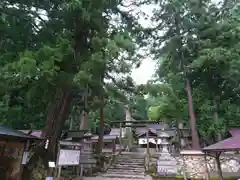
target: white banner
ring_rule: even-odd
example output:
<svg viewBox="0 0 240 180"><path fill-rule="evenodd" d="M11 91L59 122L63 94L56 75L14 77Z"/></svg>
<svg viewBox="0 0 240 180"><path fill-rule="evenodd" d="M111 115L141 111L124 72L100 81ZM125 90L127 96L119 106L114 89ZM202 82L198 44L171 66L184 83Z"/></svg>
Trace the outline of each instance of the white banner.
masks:
<svg viewBox="0 0 240 180"><path fill-rule="evenodd" d="M147 144L147 138L139 138L138 142L139 141L138 143L141 145ZM151 143L156 144L156 140L153 138L149 138L149 143ZM161 139L157 139L157 144L161 144L162 140L161 142Z"/></svg>

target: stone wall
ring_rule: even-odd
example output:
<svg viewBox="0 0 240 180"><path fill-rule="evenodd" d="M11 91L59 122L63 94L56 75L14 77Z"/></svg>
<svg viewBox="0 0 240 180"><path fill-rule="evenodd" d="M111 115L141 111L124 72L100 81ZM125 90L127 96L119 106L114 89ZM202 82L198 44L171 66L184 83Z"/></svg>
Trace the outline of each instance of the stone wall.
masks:
<svg viewBox="0 0 240 180"><path fill-rule="evenodd" d="M199 177L206 179L207 175L206 166L204 158L205 157L201 154L197 154L199 155L187 155L176 157L179 165L179 175L184 175L184 173L187 177L194 178L201 178Z"/></svg>
<svg viewBox="0 0 240 180"><path fill-rule="evenodd" d="M236 172L240 172L240 155L238 154L225 154L221 156L220 155L221 167L223 172L231 172L235 173ZM215 160L213 157L207 156L207 162L208 170L211 172L217 172L217 168Z"/></svg>
<svg viewBox="0 0 240 180"><path fill-rule="evenodd" d="M207 156L205 161L203 153L198 155L176 155L172 156L176 159L178 166L178 175L184 175L184 174L188 177L200 177L206 179L207 174L207 170L206 167L208 167L208 172L211 174L217 174L217 169L216 162L214 157ZM222 172L224 173L231 174L229 175L236 173L240 173L240 155L236 154L224 154L220 157ZM150 164L155 164L157 168L157 156L159 155L152 155L151 162Z"/></svg>

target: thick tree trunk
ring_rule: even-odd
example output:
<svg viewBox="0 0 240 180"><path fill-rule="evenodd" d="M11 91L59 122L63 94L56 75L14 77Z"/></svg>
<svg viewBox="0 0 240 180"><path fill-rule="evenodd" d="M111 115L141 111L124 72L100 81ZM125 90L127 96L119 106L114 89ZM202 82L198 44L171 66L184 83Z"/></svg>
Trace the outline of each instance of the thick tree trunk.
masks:
<svg viewBox="0 0 240 180"><path fill-rule="evenodd" d="M82 115L80 121L80 130L88 130L88 87L86 87L83 95L84 107L84 111L83 109Z"/></svg>
<svg viewBox="0 0 240 180"><path fill-rule="evenodd" d="M71 91L71 87L65 87L61 89L60 89L56 95L55 102L51 106L48 113L46 123L42 133L42 137L49 140L49 145L47 151L49 160L55 161L56 158L57 146L58 141L61 135L62 130L64 123L67 118L69 114L71 101L72 101Z"/></svg>
<svg viewBox="0 0 240 180"><path fill-rule="evenodd" d="M99 132L99 137L98 142L97 153L100 154L102 153L103 145L104 141L103 143L104 129L104 99L102 95L100 98L100 102L101 101L99 112L100 117Z"/></svg>
<svg viewBox="0 0 240 180"><path fill-rule="evenodd" d="M59 89L55 96L54 103L52 103L48 111L48 113L46 123L41 136L49 140L49 145L46 151L44 149L44 144L41 144L38 146L33 150L34 154L25 168L24 167L23 178L25 180L34 180L39 179L38 175L42 178L45 178L46 174L45 170L46 170L48 161L55 161L56 159L57 145L59 138L60 137L63 125L69 114L71 101L72 99L71 92L71 88L70 86L66 88L66 87ZM50 172L49 170L48 175L50 175L51 171Z"/></svg>
<svg viewBox="0 0 240 180"><path fill-rule="evenodd" d="M200 150L200 143L197 131L196 124L196 119L194 110L193 106L193 102L192 98L191 89L190 83L188 77L186 77L186 88L188 100L188 104L190 120L191 128L192 144L192 149L196 150Z"/></svg>
<svg viewBox="0 0 240 180"><path fill-rule="evenodd" d="M212 94L212 100L214 108L213 116L216 123L218 123L219 119L218 112L218 107L216 97L213 92ZM217 134L217 141L221 141L222 139L221 132L217 132L216 136Z"/></svg>
<svg viewBox="0 0 240 180"><path fill-rule="evenodd" d="M183 127L180 125L182 125L181 120L182 122L181 118L177 118L179 119L176 119L176 126L175 124L177 132L177 136L178 140L177 138L178 144L177 150L179 153L182 148L182 138L183 138L181 134L182 134L181 131Z"/></svg>

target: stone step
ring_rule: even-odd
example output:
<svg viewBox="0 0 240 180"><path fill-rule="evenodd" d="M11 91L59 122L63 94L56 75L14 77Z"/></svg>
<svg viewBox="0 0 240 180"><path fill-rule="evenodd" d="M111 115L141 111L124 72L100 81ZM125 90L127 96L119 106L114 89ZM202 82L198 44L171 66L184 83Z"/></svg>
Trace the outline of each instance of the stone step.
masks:
<svg viewBox="0 0 240 180"><path fill-rule="evenodd" d="M122 163L117 163L114 165L112 166L117 167L117 166L124 167L134 167L139 168L144 167L144 164L135 164L120 162Z"/></svg>
<svg viewBox="0 0 240 180"><path fill-rule="evenodd" d="M107 173L110 174L121 174L136 175L136 174L139 175L144 175L144 172L142 171L129 170L115 169L108 169Z"/></svg>
<svg viewBox="0 0 240 180"><path fill-rule="evenodd" d="M144 166L138 167L140 166L135 166L121 165L116 165L112 167L116 169L129 170L127 169L132 170L137 170L137 169L145 171L144 170Z"/></svg>
<svg viewBox="0 0 240 180"><path fill-rule="evenodd" d="M115 163L118 164L127 164L140 165L144 164L144 161L140 161L142 162L138 161L139 162L134 161L121 161L119 160Z"/></svg>
<svg viewBox="0 0 240 180"><path fill-rule="evenodd" d="M122 155L121 155L117 157L115 165L114 165L110 167L109 168L106 173L100 174L98 176L94 177L84 178L84 180L149 180L145 174L144 161L145 155L144 153L128 152L123 152Z"/></svg>
<svg viewBox="0 0 240 180"><path fill-rule="evenodd" d="M123 155L134 155L143 156L146 154L143 152L130 152L124 151L120 153Z"/></svg>
<svg viewBox="0 0 240 180"><path fill-rule="evenodd" d="M124 165L118 164L116 164L112 166L111 165L110 169L122 169L137 170L144 170L144 165L140 166L131 166L123 164Z"/></svg>
<svg viewBox="0 0 240 180"><path fill-rule="evenodd" d="M98 177L84 177L83 180L129 180L129 178L120 178L122 177L118 178L113 178L109 177L109 178L97 176ZM137 178L135 179L130 179L133 180L139 180Z"/></svg>
<svg viewBox="0 0 240 180"><path fill-rule="evenodd" d="M144 165L144 162L130 162L122 161L118 161L114 164L123 164L132 165L136 165L140 166Z"/></svg>
<svg viewBox="0 0 240 180"><path fill-rule="evenodd" d="M120 163L133 164L144 164L144 161L135 161L127 160L129 161L121 160L117 160L116 163Z"/></svg>
<svg viewBox="0 0 240 180"><path fill-rule="evenodd" d="M119 155L119 157L121 157L125 158L130 157L136 159L140 159L145 157L145 154L144 156L140 155L121 155L123 154Z"/></svg>
<svg viewBox="0 0 240 180"><path fill-rule="evenodd" d="M127 158L129 159L123 159L119 158L118 157L117 162L136 162L136 163L140 162L144 162L144 159L138 159L140 160L133 159Z"/></svg>
<svg viewBox="0 0 240 180"><path fill-rule="evenodd" d="M144 168L130 168L126 169L115 167L111 168L109 168L108 171L111 172L112 172L127 171L137 173L143 173L144 175Z"/></svg>
<svg viewBox="0 0 240 180"><path fill-rule="evenodd" d="M128 160L130 160L139 161L144 160L144 158L139 158L125 157L120 156L116 159Z"/></svg>
<svg viewBox="0 0 240 180"><path fill-rule="evenodd" d="M129 180L129 178L121 178L123 177L119 178L111 178L110 176L110 178L98 176L94 177L84 177L83 180ZM145 180L152 180L152 177L150 175L146 175L144 179ZM131 178L131 180L140 180L137 178L135 179Z"/></svg>
<svg viewBox="0 0 240 180"><path fill-rule="evenodd" d="M145 156L139 155L122 155L118 156L121 157L125 158L130 157L136 159L142 159L146 156L144 155Z"/></svg>
<svg viewBox="0 0 240 180"><path fill-rule="evenodd" d="M134 174L136 175L128 174L120 173L116 174L118 173L113 174L109 173L105 173L101 175L101 177L110 178L120 178L125 179L123 178L130 179L145 179L145 176L144 175L140 175Z"/></svg>

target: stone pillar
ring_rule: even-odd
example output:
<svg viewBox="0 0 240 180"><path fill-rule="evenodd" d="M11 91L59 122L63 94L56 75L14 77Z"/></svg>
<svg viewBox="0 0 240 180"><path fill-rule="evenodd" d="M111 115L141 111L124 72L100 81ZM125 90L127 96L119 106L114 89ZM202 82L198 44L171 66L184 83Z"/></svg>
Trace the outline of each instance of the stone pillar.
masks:
<svg viewBox="0 0 240 180"><path fill-rule="evenodd" d="M205 161L204 154L202 151L198 150L182 150L181 153L183 161L183 168L184 174L185 174L187 178L194 178L207 179L207 171Z"/></svg>
<svg viewBox="0 0 240 180"><path fill-rule="evenodd" d="M182 148L185 147L186 143L185 138L184 137L180 137L180 143ZM183 123L179 123L178 128L180 131L184 128L183 125Z"/></svg>
<svg viewBox="0 0 240 180"><path fill-rule="evenodd" d="M158 138L155 139L156 147L156 152L158 152Z"/></svg>
<svg viewBox="0 0 240 180"><path fill-rule="evenodd" d="M125 127L125 130L127 138L127 151L130 151L132 144L132 131L131 127ZM131 121L132 118L131 117L130 111L128 106L125 106L125 121L127 126L129 126L132 124L130 123L126 123L130 121Z"/></svg>
<svg viewBox="0 0 240 180"><path fill-rule="evenodd" d="M183 123L179 123L178 127L179 129L183 129Z"/></svg>
<svg viewBox="0 0 240 180"><path fill-rule="evenodd" d="M122 127L122 123L120 123L120 127L119 138L119 142L120 150L122 150L122 140L123 136Z"/></svg>

